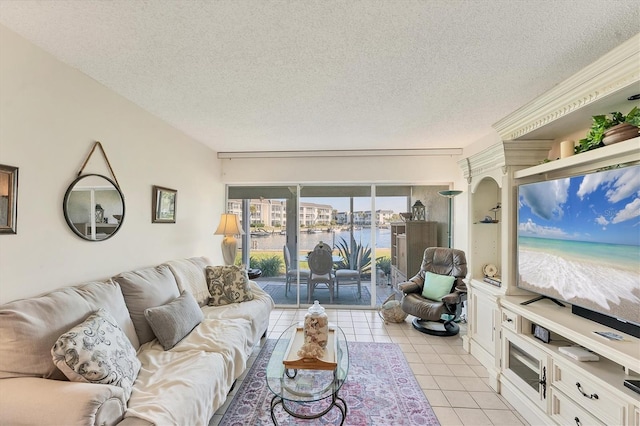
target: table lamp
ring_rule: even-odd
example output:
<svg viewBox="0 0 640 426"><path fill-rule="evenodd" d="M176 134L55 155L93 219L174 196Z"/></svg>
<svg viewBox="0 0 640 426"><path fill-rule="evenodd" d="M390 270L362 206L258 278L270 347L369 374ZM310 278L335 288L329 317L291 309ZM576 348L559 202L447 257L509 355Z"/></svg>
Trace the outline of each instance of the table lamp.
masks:
<svg viewBox="0 0 640 426"><path fill-rule="evenodd" d="M240 226L239 219L236 214L228 213L222 213L220 223L214 234L217 235L224 235L221 245L222 252L225 265L233 265L235 261L237 246L237 242L234 236L244 234Z"/></svg>

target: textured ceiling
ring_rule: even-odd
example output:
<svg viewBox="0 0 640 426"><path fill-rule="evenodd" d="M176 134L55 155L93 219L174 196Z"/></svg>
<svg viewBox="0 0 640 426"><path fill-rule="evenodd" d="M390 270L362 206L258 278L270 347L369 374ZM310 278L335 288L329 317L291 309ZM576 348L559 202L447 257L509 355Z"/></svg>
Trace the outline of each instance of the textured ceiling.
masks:
<svg viewBox="0 0 640 426"><path fill-rule="evenodd" d="M281 1L243 0L224 1L116 0L54 1L0 0L0 23L216 151L437 148L464 147L493 131L490 125L583 68L639 31L640 9L638 1L614 0L508 0Z"/></svg>

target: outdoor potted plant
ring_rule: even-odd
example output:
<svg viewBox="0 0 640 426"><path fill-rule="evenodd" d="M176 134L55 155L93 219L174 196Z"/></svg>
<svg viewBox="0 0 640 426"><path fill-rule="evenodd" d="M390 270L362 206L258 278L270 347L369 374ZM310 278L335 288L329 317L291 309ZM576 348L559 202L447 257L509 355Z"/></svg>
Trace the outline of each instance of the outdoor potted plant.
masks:
<svg viewBox="0 0 640 426"><path fill-rule="evenodd" d="M592 117L592 125L586 138L580 140L575 149L576 154L633 138L638 136L640 131L640 108L634 107L626 116L619 112L613 112L608 115L598 115Z"/></svg>

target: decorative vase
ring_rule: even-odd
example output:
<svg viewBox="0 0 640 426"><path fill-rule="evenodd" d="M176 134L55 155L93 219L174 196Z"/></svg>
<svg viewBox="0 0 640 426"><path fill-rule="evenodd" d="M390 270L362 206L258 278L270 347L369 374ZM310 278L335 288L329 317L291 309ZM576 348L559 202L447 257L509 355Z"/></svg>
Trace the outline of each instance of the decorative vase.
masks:
<svg viewBox="0 0 640 426"><path fill-rule="evenodd" d="M304 319L304 340L305 344L314 344L324 348L327 346L328 338L328 317L324 309L317 300L316 300L312 306L308 308L308 311Z"/></svg>
<svg viewBox="0 0 640 426"><path fill-rule="evenodd" d="M633 138L638 137L640 133L640 128L628 123L622 123L612 127L603 133L603 137L602 142L605 145L609 145Z"/></svg>

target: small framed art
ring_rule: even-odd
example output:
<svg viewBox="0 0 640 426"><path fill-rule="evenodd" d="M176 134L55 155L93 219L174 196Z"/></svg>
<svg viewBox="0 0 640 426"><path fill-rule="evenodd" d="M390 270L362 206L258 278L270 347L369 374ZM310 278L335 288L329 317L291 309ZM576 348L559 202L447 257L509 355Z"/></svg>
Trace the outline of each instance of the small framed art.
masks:
<svg viewBox="0 0 640 426"><path fill-rule="evenodd" d="M176 223L176 212L177 190L167 188L154 185L152 195L152 223Z"/></svg>
<svg viewBox="0 0 640 426"><path fill-rule="evenodd" d="M17 234L17 229L16 225L17 217L17 200L18 178L18 168L0 164L0 234Z"/></svg>

